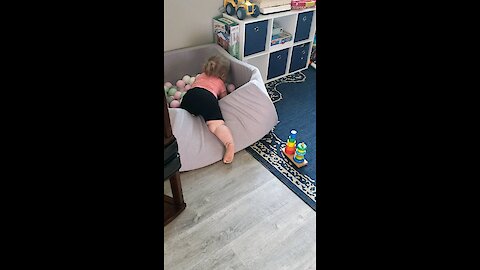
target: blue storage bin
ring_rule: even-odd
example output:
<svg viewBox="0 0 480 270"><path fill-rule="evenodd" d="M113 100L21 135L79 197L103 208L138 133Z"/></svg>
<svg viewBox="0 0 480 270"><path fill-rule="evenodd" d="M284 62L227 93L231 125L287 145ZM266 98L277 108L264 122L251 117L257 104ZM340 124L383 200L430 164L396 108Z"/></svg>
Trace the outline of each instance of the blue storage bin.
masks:
<svg viewBox="0 0 480 270"><path fill-rule="evenodd" d="M260 52L265 51L267 32L268 21L268 20L251 23L245 24L245 33L244 52L244 56L251 55Z"/></svg>
<svg viewBox="0 0 480 270"><path fill-rule="evenodd" d="M269 59L268 71L267 78L268 79L274 78L285 74L286 72L286 66L287 62L288 52L288 48L270 54Z"/></svg>
<svg viewBox="0 0 480 270"><path fill-rule="evenodd" d="M299 13L298 16L295 35L294 42L298 42L299 41L308 39L310 35L311 26L313 15L313 11L308 11L310 12Z"/></svg>
<svg viewBox="0 0 480 270"><path fill-rule="evenodd" d="M310 45L310 43L306 43L304 44L298 45L293 47L291 59L289 72L293 72L306 67L307 66L308 56Z"/></svg>

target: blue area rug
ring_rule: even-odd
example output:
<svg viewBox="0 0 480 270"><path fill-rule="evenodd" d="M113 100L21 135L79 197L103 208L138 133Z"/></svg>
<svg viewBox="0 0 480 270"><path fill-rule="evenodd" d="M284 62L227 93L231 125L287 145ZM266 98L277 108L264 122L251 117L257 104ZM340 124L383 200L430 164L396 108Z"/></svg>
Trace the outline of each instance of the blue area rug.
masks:
<svg viewBox="0 0 480 270"><path fill-rule="evenodd" d="M316 70L311 67L307 69L265 84L267 90L276 108L279 118L279 122L274 129L263 138L245 149L250 154L271 172L297 195L311 207L316 210L316 115ZM281 148L285 147L287 139L292 129L297 130L297 143L304 142L307 146L307 152L304 158L309 162L306 166L299 168L294 165L283 153Z"/></svg>

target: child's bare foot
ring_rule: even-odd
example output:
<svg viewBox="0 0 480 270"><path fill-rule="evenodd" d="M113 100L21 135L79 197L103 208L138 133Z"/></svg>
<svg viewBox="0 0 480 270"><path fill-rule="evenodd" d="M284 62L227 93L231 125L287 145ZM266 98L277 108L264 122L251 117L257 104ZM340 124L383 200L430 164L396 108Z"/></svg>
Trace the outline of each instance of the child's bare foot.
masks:
<svg viewBox="0 0 480 270"><path fill-rule="evenodd" d="M234 157L234 144L232 143L227 143L226 146L226 151L224 155L223 162L226 164L228 164L232 162Z"/></svg>

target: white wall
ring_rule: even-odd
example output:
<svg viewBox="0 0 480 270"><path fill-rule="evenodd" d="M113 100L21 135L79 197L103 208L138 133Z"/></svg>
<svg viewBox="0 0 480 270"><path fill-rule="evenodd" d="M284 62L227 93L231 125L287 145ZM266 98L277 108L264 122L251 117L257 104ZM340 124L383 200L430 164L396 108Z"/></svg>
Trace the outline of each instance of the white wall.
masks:
<svg viewBox="0 0 480 270"><path fill-rule="evenodd" d="M164 51L167 51L211 43L213 42L212 21L213 17L220 15L219 8L223 6L223 0L164 0Z"/></svg>

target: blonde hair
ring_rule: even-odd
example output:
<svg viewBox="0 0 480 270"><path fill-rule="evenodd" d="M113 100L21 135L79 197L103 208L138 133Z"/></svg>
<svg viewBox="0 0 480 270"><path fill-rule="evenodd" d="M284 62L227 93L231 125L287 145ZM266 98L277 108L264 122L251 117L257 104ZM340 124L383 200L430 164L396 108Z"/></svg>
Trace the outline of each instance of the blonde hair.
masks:
<svg viewBox="0 0 480 270"><path fill-rule="evenodd" d="M208 76L212 76L217 77L225 81L227 80L228 75L230 68L230 61L225 57L221 55L217 55L210 57L203 67L203 72Z"/></svg>

